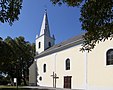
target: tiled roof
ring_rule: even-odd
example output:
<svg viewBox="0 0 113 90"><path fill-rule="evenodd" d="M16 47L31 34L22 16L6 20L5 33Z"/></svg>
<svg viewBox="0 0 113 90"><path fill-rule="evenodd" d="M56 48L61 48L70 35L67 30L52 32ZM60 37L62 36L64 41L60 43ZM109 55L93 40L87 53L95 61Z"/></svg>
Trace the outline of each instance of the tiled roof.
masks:
<svg viewBox="0 0 113 90"><path fill-rule="evenodd" d="M72 46L78 45L79 44L83 42L83 35L85 34L81 34L79 35L74 37L62 42L51 47L41 53L37 55L36 56L35 58L41 57L46 55L51 54L58 51L63 50Z"/></svg>

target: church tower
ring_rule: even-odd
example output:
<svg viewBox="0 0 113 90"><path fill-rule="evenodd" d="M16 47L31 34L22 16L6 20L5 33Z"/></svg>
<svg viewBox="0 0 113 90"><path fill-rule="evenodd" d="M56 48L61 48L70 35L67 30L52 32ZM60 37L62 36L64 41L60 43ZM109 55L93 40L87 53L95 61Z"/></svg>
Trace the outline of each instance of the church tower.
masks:
<svg viewBox="0 0 113 90"><path fill-rule="evenodd" d="M53 34L53 37L51 37L49 27L48 19L47 15L47 11L46 9L44 15L41 28L39 36L36 36L36 53L39 54L49 48L55 44L55 39Z"/></svg>

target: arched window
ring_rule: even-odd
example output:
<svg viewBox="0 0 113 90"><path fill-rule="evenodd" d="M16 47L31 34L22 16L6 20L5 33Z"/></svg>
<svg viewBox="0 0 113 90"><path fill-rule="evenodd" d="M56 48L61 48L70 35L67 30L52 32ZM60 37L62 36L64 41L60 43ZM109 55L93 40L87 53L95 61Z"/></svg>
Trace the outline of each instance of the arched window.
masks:
<svg viewBox="0 0 113 90"><path fill-rule="evenodd" d="M65 60L67 61L65 62L66 64L65 63L66 67L66 70L70 70L70 59L69 58Z"/></svg>
<svg viewBox="0 0 113 90"><path fill-rule="evenodd" d="M113 65L113 49L109 49L106 54L106 65Z"/></svg>
<svg viewBox="0 0 113 90"><path fill-rule="evenodd" d="M43 71L45 74L46 70L46 64L44 64L43 67Z"/></svg>
<svg viewBox="0 0 113 90"><path fill-rule="evenodd" d="M39 48L41 48L41 42L39 42Z"/></svg>
<svg viewBox="0 0 113 90"><path fill-rule="evenodd" d="M51 42L50 43L49 41L48 46L51 47Z"/></svg>

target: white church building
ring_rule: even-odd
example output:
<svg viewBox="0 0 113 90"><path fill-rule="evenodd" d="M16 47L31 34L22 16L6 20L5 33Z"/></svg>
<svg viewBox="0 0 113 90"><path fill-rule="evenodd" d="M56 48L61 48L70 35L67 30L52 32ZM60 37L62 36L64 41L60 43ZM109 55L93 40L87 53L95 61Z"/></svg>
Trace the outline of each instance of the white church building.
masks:
<svg viewBox="0 0 113 90"><path fill-rule="evenodd" d="M81 46L83 42L83 40L82 35L79 35L62 42L58 44L55 44L55 40L54 36L51 36L49 26L47 14L47 12L45 12L44 15L40 32L39 36L36 37L36 51L37 55L35 57L34 63L30 66L29 71L29 85L36 85L49 87L64 88L76 89L85 90L113 90L113 40L106 40L105 42L101 42L98 44L97 44L95 48L90 52L85 51L85 52L80 51Z"/></svg>

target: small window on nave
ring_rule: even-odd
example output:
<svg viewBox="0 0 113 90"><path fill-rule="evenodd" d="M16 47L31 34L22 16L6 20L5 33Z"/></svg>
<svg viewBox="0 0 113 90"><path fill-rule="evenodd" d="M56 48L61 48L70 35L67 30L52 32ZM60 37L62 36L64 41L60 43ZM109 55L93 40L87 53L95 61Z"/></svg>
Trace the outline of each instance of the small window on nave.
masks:
<svg viewBox="0 0 113 90"><path fill-rule="evenodd" d="M68 59L70 58L66 59L65 64L65 66L66 70L70 70L70 59Z"/></svg>
<svg viewBox="0 0 113 90"><path fill-rule="evenodd" d="M106 65L113 65L113 49L109 49L106 54Z"/></svg>
<svg viewBox="0 0 113 90"><path fill-rule="evenodd" d="M41 42L39 42L39 48L41 48Z"/></svg>
<svg viewBox="0 0 113 90"><path fill-rule="evenodd" d="M43 67L43 71L45 74L46 70L46 64L44 64Z"/></svg>

